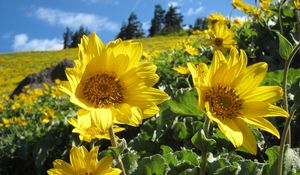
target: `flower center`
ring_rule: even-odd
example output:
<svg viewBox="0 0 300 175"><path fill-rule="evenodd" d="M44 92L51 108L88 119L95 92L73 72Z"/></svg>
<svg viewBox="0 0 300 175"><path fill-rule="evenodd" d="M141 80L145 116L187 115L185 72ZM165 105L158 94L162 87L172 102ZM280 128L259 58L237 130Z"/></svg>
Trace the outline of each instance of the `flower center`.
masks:
<svg viewBox="0 0 300 175"><path fill-rule="evenodd" d="M87 128L87 133L92 136L94 136L101 133L101 131L96 127L90 126L92 127Z"/></svg>
<svg viewBox="0 0 300 175"><path fill-rule="evenodd" d="M223 39L219 38L216 38L215 41L215 45L219 47L222 46L223 42Z"/></svg>
<svg viewBox="0 0 300 175"><path fill-rule="evenodd" d="M123 89L119 81L116 80L114 75L109 74L105 73L102 73L92 76L83 83L83 92L84 98L96 107L101 107L99 108L113 106L113 105L122 103L122 102L124 98L123 93Z"/></svg>
<svg viewBox="0 0 300 175"><path fill-rule="evenodd" d="M216 87L212 87L207 93L205 99L209 104L212 114L219 118L224 119L226 118L231 119L236 117L240 115L240 111L242 108L242 101L239 97L234 90L229 87L224 87L220 85Z"/></svg>

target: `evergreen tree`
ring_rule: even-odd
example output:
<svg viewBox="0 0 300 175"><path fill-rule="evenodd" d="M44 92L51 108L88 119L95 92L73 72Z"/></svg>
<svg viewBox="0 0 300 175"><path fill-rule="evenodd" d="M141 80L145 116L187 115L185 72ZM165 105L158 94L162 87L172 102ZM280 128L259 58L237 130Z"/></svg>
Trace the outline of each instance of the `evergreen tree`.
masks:
<svg viewBox="0 0 300 175"><path fill-rule="evenodd" d="M151 26L149 30L149 36L153 36L160 33L161 29L162 29L162 25L164 21L164 16L165 12L160 5L155 5L154 16L152 20L151 21Z"/></svg>
<svg viewBox="0 0 300 175"><path fill-rule="evenodd" d="M67 27L65 32L63 34L63 44L64 46L63 47L64 49L69 48L70 48L70 47L72 40L72 30L71 32L70 28Z"/></svg>
<svg viewBox="0 0 300 175"><path fill-rule="evenodd" d="M79 30L75 32L72 36L72 41L70 45L70 47L74 48L78 47L78 44L80 44L81 39L83 35L88 35L91 33L87 30L89 29L86 29L82 26L80 26Z"/></svg>
<svg viewBox="0 0 300 175"><path fill-rule="evenodd" d="M177 11L178 7L174 6L171 5L165 15L164 20L164 27L162 31L163 34L166 34L180 31L181 29L182 31L182 27L181 25L183 21L183 15L182 15L178 12Z"/></svg>
<svg viewBox="0 0 300 175"><path fill-rule="evenodd" d="M116 38L118 38L125 39L126 35L126 31L127 25L125 22L123 22L119 33L118 34Z"/></svg>
<svg viewBox="0 0 300 175"><path fill-rule="evenodd" d="M138 19L135 13L132 12L129 16L127 25L125 24L123 24L118 35L117 34L117 38L120 38L124 40L132 39L136 38L140 38L144 36L144 32L142 28L142 24Z"/></svg>
<svg viewBox="0 0 300 175"><path fill-rule="evenodd" d="M195 21L195 23L193 29L196 30L202 30L207 29L208 25L207 19L205 18L197 18Z"/></svg>

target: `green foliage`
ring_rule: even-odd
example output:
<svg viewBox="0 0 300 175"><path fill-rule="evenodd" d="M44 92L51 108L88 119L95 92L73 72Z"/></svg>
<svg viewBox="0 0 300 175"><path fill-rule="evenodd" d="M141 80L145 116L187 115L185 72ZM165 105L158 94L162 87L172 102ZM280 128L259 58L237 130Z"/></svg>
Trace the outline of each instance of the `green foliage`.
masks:
<svg viewBox="0 0 300 175"><path fill-rule="evenodd" d="M286 60L289 59L290 54L291 54L293 49L293 45L282 35L279 33L281 32L275 31L279 39L279 52L282 58Z"/></svg>

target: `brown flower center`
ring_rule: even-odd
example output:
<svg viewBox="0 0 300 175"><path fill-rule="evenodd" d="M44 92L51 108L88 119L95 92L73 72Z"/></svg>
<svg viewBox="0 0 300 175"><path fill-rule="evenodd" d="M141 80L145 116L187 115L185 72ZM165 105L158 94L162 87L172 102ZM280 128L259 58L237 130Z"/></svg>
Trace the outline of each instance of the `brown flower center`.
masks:
<svg viewBox="0 0 300 175"><path fill-rule="evenodd" d="M220 86L214 87L213 87L209 90L208 90L206 94L205 99L209 104L210 108L210 112L217 117L223 119L227 118L231 119L236 117L240 115L240 111L242 108L242 101L233 89L229 87L225 87L218 85Z"/></svg>
<svg viewBox="0 0 300 175"><path fill-rule="evenodd" d="M119 81L116 80L114 75L109 74L105 73L101 73L93 76L92 76L84 82L83 83L83 94L85 99L96 107L101 107L99 108L113 106L113 105L122 103L122 102L124 98L123 93L123 89Z"/></svg>
<svg viewBox="0 0 300 175"><path fill-rule="evenodd" d="M216 38L215 41L215 45L219 47L221 47L223 43L223 39L219 38Z"/></svg>

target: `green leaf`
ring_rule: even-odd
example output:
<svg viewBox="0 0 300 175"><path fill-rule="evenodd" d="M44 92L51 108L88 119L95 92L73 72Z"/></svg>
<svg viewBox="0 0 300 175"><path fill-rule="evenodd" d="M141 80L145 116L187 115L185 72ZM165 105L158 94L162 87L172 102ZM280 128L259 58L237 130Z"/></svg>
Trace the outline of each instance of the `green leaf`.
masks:
<svg viewBox="0 0 300 175"><path fill-rule="evenodd" d="M161 155L157 154L156 155L148 157L143 158L142 160L138 162L138 166L137 170L132 174L134 175L160 175L165 174L165 172L167 168L167 166L164 159Z"/></svg>
<svg viewBox="0 0 300 175"><path fill-rule="evenodd" d="M282 8L282 11L285 17L286 16L292 18L294 17L294 10L289 6L284 7L286 8Z"/></svg>
<svg viewBox="0 0 300 175"><path fill-rule="evenodd" d="M279 40L279 50L280 56L286 60L288 59L290 54L291 54L293 49L293 45L282 35L279 33L281 32L275 31L278 36Z"/></svg>
<svg viewBox="0 0 300 175"><path fill-rule="evenodd" d="M178 114L196 116L200 116L204 115L199 111L197 98L194 91L186 91L176 99L167 101L167 102L170 107L171 111Z"/></svg>
<svg viewBox="0 0 300 175"><path fill-rule="evenodd" d="M267 154L268 158L268 162L269 162L268 166L266 166L265 165L263 174L277 174L277 165L279 154L279 146L274 146L272 147L267 149L265 153Z"/></svg>
<svg viewBox="0 0 300 175"><path fill-rule="evenodd" d="M200 150L203 151L205 150L210 151L213 149L216 143L217 142L213 139L209 139L205 136L204 131L203 129L199 130L192 138L192 142L195 147Z"/></svg>
<svg viewBox="0 0 300 175"><path fill-rule="evenodd" d="M185 124L186 123L180 122L179 122L175 124L173 128L174 129L174 133L175 133L177 134L173 135L174 139L178 140L179 141L185 140L185 139L189 137L189 134L188 129Z"/></svg>
<svg viewBox="0 0 300 175"><path fill-rule="evenodd" d="M199 160L199 156L197 154L190 150L187 150L183 149L185 150L177 151L175 152L175 156L176 155L178 160L182 162L188 162L193 165L196 166L198 166L200 164Z"/></svg>
<svg viewBox="0 0 300 175"><path fill-rule="evenodd" d="M127 174L131 174L137 169L138 165L137 160L139 159L139 155L136 152L132 151L130 152L126 152L128 153L123 154L122 160L124 164L124 167L127 173Z"/></svg>

